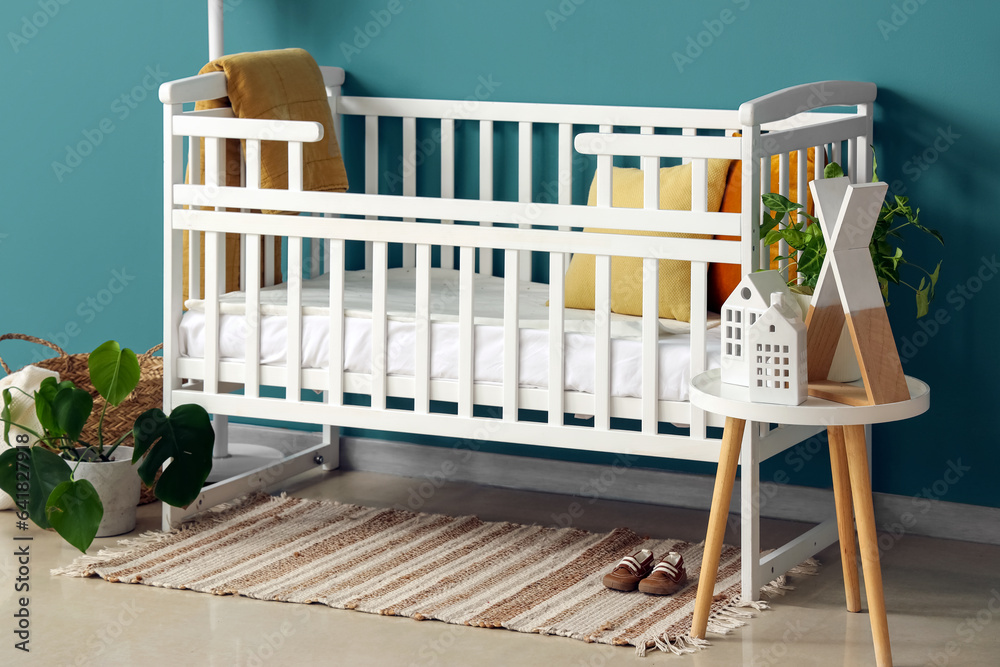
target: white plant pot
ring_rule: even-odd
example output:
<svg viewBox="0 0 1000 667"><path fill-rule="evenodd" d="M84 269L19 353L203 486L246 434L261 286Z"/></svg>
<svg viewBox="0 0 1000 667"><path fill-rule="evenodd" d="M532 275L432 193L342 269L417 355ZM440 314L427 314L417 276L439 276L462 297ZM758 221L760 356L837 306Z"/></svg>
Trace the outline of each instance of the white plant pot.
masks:
<svg viewBox="0 0 1000 667"><path fill-rule="evenodd" d="M855 353L848 328L845 322L831 365L828 379L837 382L851 382L861 379L862 375ZM792 295L798 303L804 322L813 296L794 293Z"/></svg>
<svg viewBox="0 0 1000 667"><path fill-rule="evenodd" d="M141 484L137 469L131 462L133 451L132 447L120 446L114 452L112 456L115 460L108 462L80 462L73 477L78 480L85 479L93 484L103 505L104 514L96 535L102 537L122 534L132 531L136 524L136 509L140 498ZM71 468L75 463L70 461Z"/></svg>

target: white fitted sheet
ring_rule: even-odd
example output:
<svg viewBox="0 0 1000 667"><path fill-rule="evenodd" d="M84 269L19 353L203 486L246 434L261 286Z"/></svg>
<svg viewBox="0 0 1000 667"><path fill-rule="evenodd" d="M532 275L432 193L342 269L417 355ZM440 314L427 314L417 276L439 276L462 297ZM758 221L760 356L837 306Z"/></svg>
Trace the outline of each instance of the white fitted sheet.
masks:
<svg viewBox="0 0 1000 667"><path fill-rule="evenodd" d="M502 279L477 275L474 302L476 306L474 381L501 385L503 373ZM520 292L519 377L521 387L547 388L548 380L547 284L522 283ZM415 365L414 285L412 269L393 269L388 272L387 374L413 377ZM458 380L457 271L435 269L432 274L431 375L432 379ZM359 373L371 373L371 272L357 271L345 273L344 371ZM641 397L642 360L639 317L613 316L611 356L611 395L621 397ZM661 319L659 346L660 378L659 399L687 401L690 372L690 325ZM593 393L595 358L592 311L566 310L565 357L565 389ZM329 328L327 280L325 276L304 282L302 332L302 367L322 369L328 367ZM287 326L284 285L262 290L261 364L284 365L286 357ZM220 325L220 358L225 361L243 361L246 331L242 293L232 293L222 298ZM205 318L203 302L189 301L180 326L180 356L203 358ZM708 369L720 366L720 331L713 317L706 335Z"/></svg>

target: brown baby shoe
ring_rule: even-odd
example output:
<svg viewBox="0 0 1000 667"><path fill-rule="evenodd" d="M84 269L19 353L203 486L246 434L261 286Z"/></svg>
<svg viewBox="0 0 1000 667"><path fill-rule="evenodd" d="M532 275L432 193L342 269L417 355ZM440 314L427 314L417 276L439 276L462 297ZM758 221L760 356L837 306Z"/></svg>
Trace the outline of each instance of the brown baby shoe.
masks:
<svg viewBox="0 0 1000 667"><path fill-rule="evenodd" d="M605 574L603 578L603 585L608 588L621 591L633 591L644 577L650 574L653 564L654 558L651 551L643 549L630 556L625 556L610 573Z"/></svg>
<svg viewBox="0 0 1000 667"><path fill-rule="evenodd" d="M683 558L679 553L671 551L658 562L649 576L641 580L638 584L638 590L647 594L660 595L670 595L683 588L687 581L687 574L684 568Z"/></svg>

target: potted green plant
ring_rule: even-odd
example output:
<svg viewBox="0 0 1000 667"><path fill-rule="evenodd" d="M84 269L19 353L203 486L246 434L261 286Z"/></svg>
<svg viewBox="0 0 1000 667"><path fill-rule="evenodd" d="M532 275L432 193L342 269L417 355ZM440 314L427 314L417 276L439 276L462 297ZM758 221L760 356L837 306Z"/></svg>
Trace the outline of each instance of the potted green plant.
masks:
<svg viewBox="0 0 1000 667"><path fill-rule="evenodd" d="M924 226L919 219L920 210L912 207L907 196L887 196L881 207L869 246L873 264L885 304L889 306L890 284L906 287L915 293L917 319L927 314L940 276L941 261L930 271L904 258L901 242L904 238L904 230L911 228L931 236L943 245L943 238L939 231ZM762 194L762 202L770 211L764 213L759 234L767 247L782 240L788 244L789 254L776 259L787 259L797 274L789 283L790 288L796 295L805 314L826 255L826 244L821 227L814 216L806 213L803 206L777 193ZM832 365L830 379L843 382L855 380L861 376L849 337L842 334ZM831 162L824 170L824 178L836 178L844 175L839 163ZM916 285L901 276L901 269L906 268L920 276L920 282ZM784 225L780 224L787 214L790 222ZM798 219L791 222L796 212ZM873 175L873 181L878 181L877 175Z"/></svg>
<svg viewBox="0 0 1000 667"><path fill-rule="evenodd" d="M0 453L0 488L16 499L19 508L40 528L52 528L75 547L85 552L96 536L118 534L133 529L140 479L152 488L156 498L174 506L187 506L197 497L211 469L214 434L207 412L199 405L181 405L168 416L155 407L137 417L132 430L106 443L102 426L108 406L118 406L135 389L141 375L136 353L109 340L88 355L89 379L106 403L98 422L97 442L82 442L79 436L94 407L91 394L68 381L58 382L47 377L33 396L41 433L10 421L11 389L3 391L3 409L0 415L5 443L13 425L32 436L35 441ZM157 472L168 459L170 464L157 479ZM127 437L133 436L133 447L122 446Z"/></svg>

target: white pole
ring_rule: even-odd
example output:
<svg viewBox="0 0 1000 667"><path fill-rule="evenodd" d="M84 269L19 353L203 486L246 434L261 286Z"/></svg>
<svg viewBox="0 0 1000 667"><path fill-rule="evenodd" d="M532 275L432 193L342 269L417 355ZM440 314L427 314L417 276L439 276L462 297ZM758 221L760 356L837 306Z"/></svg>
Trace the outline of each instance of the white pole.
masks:
<svg viewBox="0 0 1000 667"><path fill-rule="evenodd" d="M223 0L208 0L208 22L209 60L214 60L221 57L224 53L223 10Z"/></svg>

